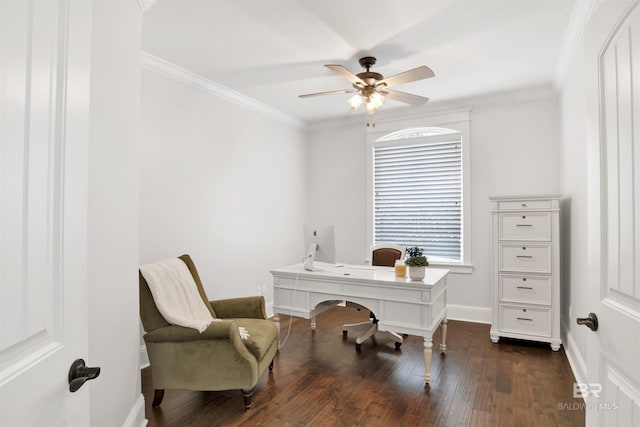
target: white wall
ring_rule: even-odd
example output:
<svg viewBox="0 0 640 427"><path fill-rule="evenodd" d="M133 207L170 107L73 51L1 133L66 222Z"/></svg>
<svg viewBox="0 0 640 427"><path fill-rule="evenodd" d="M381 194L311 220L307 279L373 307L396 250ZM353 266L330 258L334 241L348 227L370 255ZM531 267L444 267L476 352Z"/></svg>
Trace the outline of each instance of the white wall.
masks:
<svg viewBox="0 0 640 427"><path fill-rule="evenodd" d="M91 64L91 83L88 173L88 262L89 366L101 366L100 378L91 382L90 407L91 426L142 425L144 418L144 400L141 392L138 353L139 334L136 328L139 321L137 272L138 250L138 137L140 99L140 56L142 12L135 0L117 2L93 1Z"/></svg>
<svg viewBox="0 0 640 427"><path fill-rule="evenodd" d="M588 192L587 185L587 124L584 44L580 43L564 85L560 100L561 111L562 155L561 159L562 183L562 192L565 199L562 218L563 232L563 275L562 304L564 340L578 381L585 378L586 370L585 360L589 330L576 324L574 319L579 316L584 316L590 311L587 291L588 277L587 250L588 246L587 207Z"/></svg>
<svg viewBox="0 0 640 427"><path fill-rule="evenodd" d="M268 303L273 301L270 268L298 262L302 255L302 227L306 213L306 130L254 111L147 69L142 70L142 84L140 183L140 262L144 263L188 253L193 257L208 295L212 299L264 294Z"/></svg>
<svg viewBox="0 0 640 427"><path fill-rule="evenodd" d="M336 259L341 262L362 264L369 255L365 244L366 240L366 130L365 124L349 125L339 122L336 126L310 132L309 139L308 175L309 183L309 219L312 224L333 224L335 228Z"/></svg>
<svg viewBox="0 0 640 427"><path fill-rule="evenodd" d="M486 309L491 306L490 252L490 225L489 196L560 194L560 149L558 129L558 98L548 98L539 100L487 105L480 100L466 106L471 108L471 171L472 261L474 268L473 274L452 274L449 279L448 304L470 308L469 317L474 320L473 308L479 308L485 312L480 317L489 322ZM311 128L309 139L310 215L313 221L334 223L336 227L336 250L338 258L347 262L361 263L367 254L366 240L366 128L363 123L344 122L333 125L325 124Z"/></svg>

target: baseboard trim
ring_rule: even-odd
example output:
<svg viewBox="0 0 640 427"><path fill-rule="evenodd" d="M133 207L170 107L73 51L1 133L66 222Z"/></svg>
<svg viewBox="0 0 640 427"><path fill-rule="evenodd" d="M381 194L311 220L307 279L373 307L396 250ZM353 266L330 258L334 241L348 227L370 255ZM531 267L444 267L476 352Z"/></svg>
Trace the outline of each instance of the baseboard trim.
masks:
<svg viewBox="0 0 640 427"><path fill-rule="evenodd" d="M133 406L129 414L123 424L123 427L145 427L149 421L145 417L145 400L143 395L141 394Z"/></svg>
<svg viewBox="0 0 640 427"><path fill-rule="evenodd" d="M488 307L469 306L463 305L449 304L447 307L447 319L464 321L476 323L491 324L492 322L492 309Z"/></svg>
<svg viewBox="0 0 640 427"><path fill-rule="evenodd" d="M564 341L564 347L566 356L577 383L587 383L587 366L584 358L580 352L576 343L570 331L569 327L565 324L563 324L564 329L566 332L566 338Z"/></svg>

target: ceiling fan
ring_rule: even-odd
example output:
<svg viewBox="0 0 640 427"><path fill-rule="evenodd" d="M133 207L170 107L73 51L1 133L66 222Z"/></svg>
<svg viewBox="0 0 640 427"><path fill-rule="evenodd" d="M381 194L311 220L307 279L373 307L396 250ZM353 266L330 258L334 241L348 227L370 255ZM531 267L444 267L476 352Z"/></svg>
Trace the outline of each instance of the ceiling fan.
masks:
<svg viewBox="0 0 640 427"><path fill-rule="evenodd" d="M386 78L381 74L369 70L376 62L376 58L367 56L359 59L360 65L367 70L356 75L343 66L330 64L324 66L337 73L352 83L353 89L347 89L299 95L299 98L305 98L332 94L347 93L356 93L347 102L353 110L358 109L364 102L366 114L374 114L384 103L385 97L414 106L420 106L425 104L429 98L389 89L390 87L423 79L434 77L434 72L428 67L424 65Z"/></svg>

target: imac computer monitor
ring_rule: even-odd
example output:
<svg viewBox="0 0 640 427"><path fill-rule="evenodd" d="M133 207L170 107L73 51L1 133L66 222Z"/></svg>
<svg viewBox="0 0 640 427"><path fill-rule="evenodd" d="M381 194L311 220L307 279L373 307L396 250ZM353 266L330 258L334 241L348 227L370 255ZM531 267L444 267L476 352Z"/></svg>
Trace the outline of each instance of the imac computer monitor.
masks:
<svg viewBox="0 0 640 427"><path fill-rule="evenodd" d="M331 264L335 264L335 240L334 225L315 226L309 225L304 225L303 229L304 235L304 242L306 253L304 264L304 268L312 271L314 268L313 262L317 261Z"/></svg>

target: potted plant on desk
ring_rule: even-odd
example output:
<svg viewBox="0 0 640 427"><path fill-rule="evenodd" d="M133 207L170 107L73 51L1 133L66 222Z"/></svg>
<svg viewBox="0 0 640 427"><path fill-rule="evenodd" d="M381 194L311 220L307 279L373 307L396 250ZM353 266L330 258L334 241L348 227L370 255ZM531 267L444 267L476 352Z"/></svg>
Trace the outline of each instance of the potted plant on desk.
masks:
<svg viewBox="0 0 640 427"><path fill-rule="evenodd" d="M425 275L425 269L429 264L426 256L423 256L422 250L418 247L407 248L407 253L408 255L405 263L408 267L411 280L420 281L424 279Z"/></svg>

